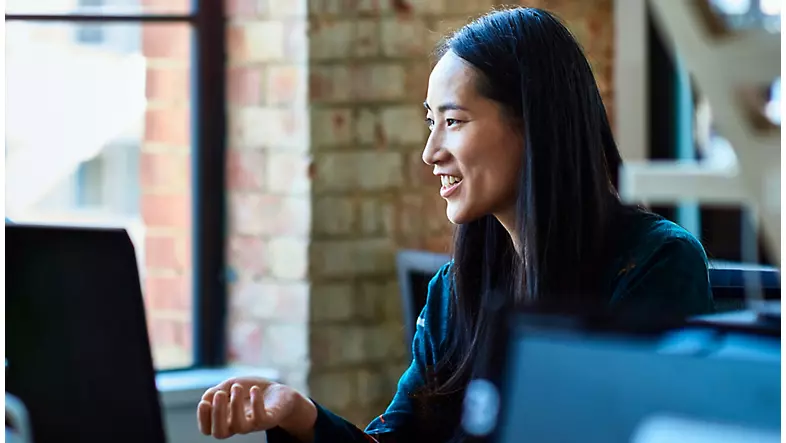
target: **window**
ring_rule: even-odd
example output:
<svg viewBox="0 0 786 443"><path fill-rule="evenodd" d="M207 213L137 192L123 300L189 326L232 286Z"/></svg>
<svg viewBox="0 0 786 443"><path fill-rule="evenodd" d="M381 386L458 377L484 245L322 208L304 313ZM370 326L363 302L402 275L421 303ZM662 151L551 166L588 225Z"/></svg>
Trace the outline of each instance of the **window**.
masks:
<svg viewBox="0 0 786 443"><path fill-rule="evenodd" d="M780 33L780 26L781 0L710 0L710 6L715 13L727 27L733 30L762 29L768 32Z"/></svg>
<svg viewBox="0 0 786 443"><path fill-rule="evenodd" d="M103 27L100 25L89 23L77 25L76 32L78 42L86 44L101 44L104 40ZM103 0L79 0L79 10L87 10L98 11L103 5Z"/></svg>
<svg viewBox="0 0 786 443"><path fill-rule="evenodd" d="M696 159L700 154L699 143L727 143L715 130L711 116L711 107L703 98L686 71L667 48L649 13L648 17L649 68L650 88L649 93L650 159ZM710 257L717 260L751 262L772 265L762 242L761 230L751 224L745 208L697 205L689 201L679 205L654 208L657 212L679 223L701 238ZM710 0L709 4L721 24L734 32L759 28L767 32L780 33L780 2L768 0ZM759 98L762 115L773 125L780 125L780 79L774 79L773 84L766 87ZM743 241L752 238L751 242Z"/></svg>
<svg viewBox="0 0 786 443"><path fill-rule="evenodd" d="M6 154L6 216L16 222L123 227L129 233L137 252L154 360L159 370L223 365L225 293L223 280L224 166L225 135L223 2L205 1L191 8L191 0L8 0L6 10L6 67L7 89Z"/></svg>

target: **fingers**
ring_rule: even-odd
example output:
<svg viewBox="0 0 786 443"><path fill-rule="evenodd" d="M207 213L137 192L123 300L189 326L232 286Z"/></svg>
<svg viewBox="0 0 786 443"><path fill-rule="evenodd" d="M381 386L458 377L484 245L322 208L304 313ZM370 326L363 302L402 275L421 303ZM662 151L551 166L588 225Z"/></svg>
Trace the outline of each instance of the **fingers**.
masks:
<svg viewBox="0 0 786 443"><path fill-rule="evenodd" d="M231 435L229 427L229 408L228 410L229 396L225 391L218 391L213 395L212 412L212 436L218 439L224 439L230 437Z"/></svg>
<svg viewBox="0 0 786 443"><path fill-rule="evenodd" d="M213 387L206 390L202 397L201 401L205 401L212 405L214 396L218 391L222 390L220 385Z"/></svg>
<svg viewBox="0 0 786 443"><path fill-rule="evenodd" d="M231 386L230 411L230 431L233 433L242 434L246 434L250 432L252 426L246 414L245 403L246 405L246 391L238 384L236 384Z"/></svg>
<svg viewBox="0 0 786 443"><path fill-rule="evenodd" d="M268 418L262 393L261 389L257 386L253 386L250 391L252 414L251 422L254 429L259 431L267 429Z"/></svg>
<svg viewBox="0 0 786 443"><path fill-rule="evenodd" d="M237 434L245 434L256 431L263 431L276 426L282 417L286 415L291 408L281 389L263 379L233 379L226 380L218 385L205 391L197 408L197 418L199 430L203 435L211 435L218 439L225 439Z"/></svg>
<svg viewBox="0 0 786 443"><path fill-rule="evenodd" d="M226 380L217 385L216 388L225 392L230 392L233 385L238 384L242 386L243 385L242 380L234 377Z"/></svg>
<svg viewBox="0 0 786 443"><path fill-rule="evenodd" d="M239 385L244 389L249 389L252 385L257 385L264 390L266 386L267 386L271 383L263 379L253 378L240 378L234 377L228 379L213 387L206 390L202 397L202 400L212 404L215 393L222 391L230 394L232 386Z"/></svg>
<svg viewBox="0 0 786 443"><path fill-rule="evenodd" d="M222 391L229 393L233 385L238 384L242 385L241 381L236 378L230 378L213 387L208 389L202 396L202 400L212 403L213 401L213 397L217 392Z"/></svg>
<svg viewBox="0 0 786 443"><path fill-rule="evenodd" d="M199 430L203 435L211 435L212 429L212 422L211 418L212 410L212 403L202 400L199 404L197 410L197 418Z"/></svg>

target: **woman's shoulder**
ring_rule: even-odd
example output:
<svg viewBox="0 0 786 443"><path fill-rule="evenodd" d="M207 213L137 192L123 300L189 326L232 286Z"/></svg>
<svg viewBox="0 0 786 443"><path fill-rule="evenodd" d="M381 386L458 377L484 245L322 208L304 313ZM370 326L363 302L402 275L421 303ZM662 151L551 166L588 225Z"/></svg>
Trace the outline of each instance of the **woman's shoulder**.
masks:
<svg viewBox="0 0 786 443"><path fill-rule="evenodd" d="M616 257L612 262L608 274L612 292L617 292L621 287L625 287L656 269L660 275L670 280L673 274L678 273L681 278L695 279L703 282L708 280L708 261L706 253L700 241L683 227L659 215L642 210L638 210L627 215L624 223L625 229L621 230Z"/></svg>
<svg viewBox="0 0 786 443"><path fill-rule="evenodd" d="M431 279L428 285L427 297L425 305L417 320L417 327L421 327L428 331L430 335L435 335L439 342L445 333L448 314L452 282L452 271L453 261L451 260L438 269Z"/></svg>
<svg viewBox="0 0 786 443"><path fill-rule="evenodd" d="M664 318L674 318L711 312L713 305L709 279L707 255L700 241L691 233L677 224L655 214L642 212L632 218L624 242L620 259L615 262L612 284L612 305L624 306L641 319L659 315Z"/></svg>
<svg viewBox="0 0 786 443"><path fill-rule="evenodd" d="M439 268L429 282L426 303L426 310L433 311L441 311L449 302L453 277L452 273L453 261L452 259Z"/></svg>
<svg viewBox="0 0 786 443"><path fill-rule="evenodd" d="M662 258L665 253L672 258L676 258L702 262L706 267L707 263L706 253L701 243L694 235L678 224L656 214L642 211L634 216L632 221L633 229L627 239L629 243L623 250L629 251L630 259L638 263L645 263L653 259Z"/></svg>
<svg viewBox="0 0 786 443"><path fill-rule="evenodd" d="M449 284L451 276L451 272L453 265L453 261L452 259L440 267L431 280L430 285L438 285Z"/></svg>

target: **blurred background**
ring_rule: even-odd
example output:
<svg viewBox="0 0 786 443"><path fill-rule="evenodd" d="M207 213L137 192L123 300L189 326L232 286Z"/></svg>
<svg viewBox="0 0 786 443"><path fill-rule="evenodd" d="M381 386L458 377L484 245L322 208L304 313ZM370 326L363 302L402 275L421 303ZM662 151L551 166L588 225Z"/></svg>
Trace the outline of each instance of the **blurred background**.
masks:
<svg viewBox="0 0 786 443"><path fill-rule="evenodd" d="M427 135L422 107L434 46L446 32L503 3L490 0L229 0L200 7L187 0L6 0L6 216L16 222L119 226L127 229L136 247L155 362L163 377L188 377L195 393L208 386L212 369L219 379L234 368L266 368L361 426L384 410L409 359L402 298L396 271L396 253L403 249L448 253L452 231L434 178L420 158ZM697 160L705 145L726 143L714 126L712 108L658 30L644 0L528 0L520 4L547 8L561 17L582 44L590 60L625 160ZM690 200L652 208L698 235L713 260L773 264L764 246L743 256L742 237L760 235L739 205L704 206ZM780 33L780 0L715 0L709 2L720 19L732 30L759 29ZM167 427L172 442L195 441L194 398L168 404ZM762 90L762 113L770 125L780 126L780 79Z"/></svg>

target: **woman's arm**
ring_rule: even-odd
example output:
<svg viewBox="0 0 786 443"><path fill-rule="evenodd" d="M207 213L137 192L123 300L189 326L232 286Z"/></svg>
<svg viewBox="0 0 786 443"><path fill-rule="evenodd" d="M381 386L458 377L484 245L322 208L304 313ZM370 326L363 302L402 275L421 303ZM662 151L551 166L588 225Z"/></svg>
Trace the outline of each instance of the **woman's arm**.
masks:
<svg viewBox="0 0 786 443"><path fill-rule="evenodd" d="M426 368L436 363L436 351L444 335L447 303L449 295L449 265L444 265L429 282L427 302L418 319L412 346L413 361L400 378L396 394L385 412L374 420L362 431L354 425L315 402L311 401L316 410L316 418L311 429L294 429L291 424L286 426L294 432L287 432L281 427L267 431L267 442L272 443L300 443L311 437L310 443L366 443L370 442L389 443L405 443L410 440L406 436L413 432L414 410L410 395L423 386ZM295 439L294 435L306 436L301 439Z"/></svg>
<svg viewBox="0 0 786 443"><path fill-rule="evenodd" d="M304 399L308 404L303 404L304 408L315 408L316 419L310 423L298 422L283 424L279 427L267 431L267 443L300 443L341 442L361 442L365 443L378 441L344 419L334 414L315 402Z"/></svg>

